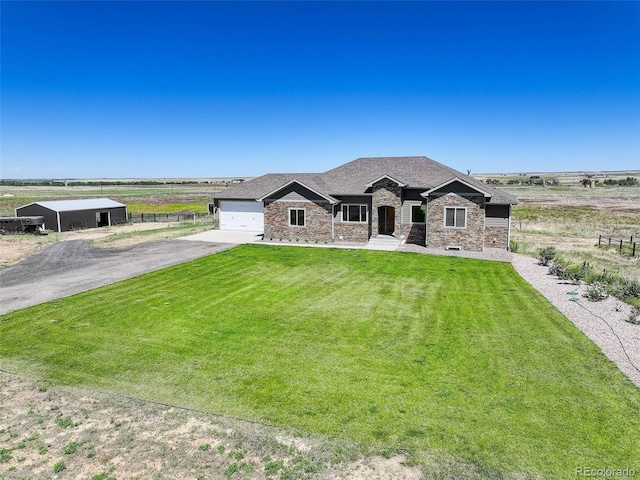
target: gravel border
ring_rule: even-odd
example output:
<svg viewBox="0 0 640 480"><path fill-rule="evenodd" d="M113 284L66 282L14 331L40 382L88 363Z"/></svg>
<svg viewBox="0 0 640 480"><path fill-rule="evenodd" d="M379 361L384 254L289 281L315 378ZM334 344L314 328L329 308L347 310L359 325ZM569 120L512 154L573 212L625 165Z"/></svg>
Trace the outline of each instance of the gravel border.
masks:
<svg viewBox="0 0 640 480"><path fill-rule="evenodd" d="M631 306L613 297L597 302L592 302L583 297L587 290L586 284L575 285L548 274L548 268L539 264L538 259L518 254L512 254L512 264L515 270L529 283L544 296L567 318L599 347L602 351L636 386L640 387L640 325L635 325L626 321L632 310ZM572 297L577 297L578 301L570 301ZM577 292L577 295L569 295L568 292Z"/></svg>
<svg viewBox="0 0 640 480"><path fill-rule="evenodd" d="M548 267L542 266L536 258L509 252L505 250L488 248L481 252L447 250L436 248L429 248L406 244L399 247L398 251L510 262L518 274L540 293L570 321L600 348L603 352L636 386L640 387L640 325L635 325L626 321L632 310L631 306L613 297L597 302L591 302L584 297L588 286L583 283L576 285L548 274ZM577 295L569 295L568 292L577 292ZM572 297L579 300L572 301Z"/></svg>

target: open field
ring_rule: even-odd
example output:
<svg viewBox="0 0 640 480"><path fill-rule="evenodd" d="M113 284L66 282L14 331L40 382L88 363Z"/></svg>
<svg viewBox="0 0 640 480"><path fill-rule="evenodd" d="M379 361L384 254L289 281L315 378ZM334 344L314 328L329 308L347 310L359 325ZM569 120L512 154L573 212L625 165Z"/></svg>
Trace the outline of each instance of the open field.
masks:
<svg viewBox="0 0 640 480"><path fill-rule="evenodd" d="M539 172L497 173L490 173L472 174L473 177L483 181L489 179L498 180L506 185L509 180L518 181L528 180L532 175L544 178L547 182L556 179L560 186L571 187L582 187L581 183L585 178L597 180L602 184L606 179L615 180L623 180L629 177L634 177L640 180L640 170L628 170L626 171L594 171L572 172Z"/></svg>
<svg viewBox="0 0 640 480"><path fill-rule="evenodd" d="M306 434L323 435L383 451L407 451L410 461L431 472L446 464L449 478L572 478L578 465L639 469L640 393L590 342L504 263L400 253L260 246L242 247L106 287L0 317L0 366L58 385L71 385L114 392L298 429Z"/></svg>
<svg viewBox="0 0 640 480"><path fill-rule="evenodd" d="M628 279L640 280L640 256L620 255L616 250L596 247L599 235L623 238L628 241L632 236L636 241L640 240L640 187L622 187L587 189L581 188L568 189L568 191L531 186L503 189L518 196L519 204L513 208L511 244L521 253L535 256L541 247L555 246L559 253L559 258L567 263L576 264L589 263L594 271L600 272L606 269L608 273L616 274Z"/></svg>
<svg viewBox="0 0 640 480"><path fill-rule="evenodd" d="M184 211L190 211L194 213L207 213L207 205L211 200L212 193L222 190L224 186L200 183L202 184L150 185L79 186L60 187L30 186L0 186L0 215L9 216L14 215L15 208L36 201L107 197L126 204L130 213L166 213Z"/></svg>

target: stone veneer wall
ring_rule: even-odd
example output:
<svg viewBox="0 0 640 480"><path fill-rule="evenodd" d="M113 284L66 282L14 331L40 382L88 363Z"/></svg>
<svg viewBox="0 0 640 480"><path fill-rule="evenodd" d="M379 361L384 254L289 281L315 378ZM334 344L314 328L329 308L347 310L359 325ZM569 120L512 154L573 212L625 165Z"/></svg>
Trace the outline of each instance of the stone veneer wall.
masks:
<svg viewBox="0 0 640 480"><path fill-rule="evenodd" d="M369 223L359 223L337 222L334 225L335 241L361 242L364 243L368 242L369 238Z"/></svg>
<svg viewBox="0 0 640 480"><path fill-rule="evenodd" d="M264 213L264 236L265 240L305 240L315 242L331 242L331 223L332 207L329 203L275 201L273 202L265 202ZM289 225L289 208L305 209L305 226L303 227Z"/></svg>
<svg viewBox="0 0 640 480"><path fill-rule="evenodd" d="M463 197L452 192L445 195L429 197L428 206L428 229L427 246L434 247L458 246L465 250L482 251L485 239L484 232L484 213L485 199L481 196ZM466 229L444 227L444 207L467 207L467 219Z"/></svg>
<svg viewBox="0 0 640 480"><path fill-rule="evenodd" d="M378 207L385 206L395 207L394 234L398 236L402 234L400 230L401 220L401 190L397 183L385 178L374 184L372 188L372 210L371 214L372 230L372 236L376 236L379 234Z"/></svg>
<svg viewBox="0 0 640 480"><path fill-rule="evenodd" d="M405 235L406 243L415 244L423 246L425 245L425 237L426 225L417 223L415 224L405 224L401 225L400 230L395 233L398 235Z"/></svg>
<svg viewBox="0 0 640 480"><path fill-rule="evenodd" d="M491 248L502 248L509 249L508 238L508 227L485 227L484 236L484 246Z"/></svg>
<svg viewBox="0 0 640 480"><path fill-rule="evenodd" d="M220 215L219 210L217 207L214 214L213 223L213 229L220 229Z"/></svg>

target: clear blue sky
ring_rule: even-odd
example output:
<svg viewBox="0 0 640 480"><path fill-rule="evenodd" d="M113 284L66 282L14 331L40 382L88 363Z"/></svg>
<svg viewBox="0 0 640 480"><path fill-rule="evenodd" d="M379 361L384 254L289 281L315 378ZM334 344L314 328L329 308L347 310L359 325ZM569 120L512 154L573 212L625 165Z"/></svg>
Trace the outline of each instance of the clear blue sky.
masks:
<svg viewBox="0 0 640 480"><path fill-rule="evenodd" d="M460 170L476 172L509 172L640 169L640 2L150 2L1 2L1 178L181 177L254 176L270 172L321 172L362 156L425 155Z"/></svg>

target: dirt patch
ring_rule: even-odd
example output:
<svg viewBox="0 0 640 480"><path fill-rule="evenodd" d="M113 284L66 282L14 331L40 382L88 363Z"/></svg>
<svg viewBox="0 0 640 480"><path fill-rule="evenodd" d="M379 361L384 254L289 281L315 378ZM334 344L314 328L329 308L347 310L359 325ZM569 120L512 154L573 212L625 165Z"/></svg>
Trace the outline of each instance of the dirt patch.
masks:
<svg viewBox="0 0 640 480"><path fill-rule="evenodd" d="M637 196L634 197L614 194L609 195L591 196L578 193L548 194L541 194L532 193L528 194L518 195L518 200L520 204L536 205L543 206L579 206L588 207L595 210L606 211L629 212L633 213L640 211L639 200Z"/></svg>
<svg viewBox="0 0 640 480"><path fill-rule="evenodd" d="M420 479L421 470L403 465L405 457L401 455L387 459L379 456L363 457L354 444L321 437L302 438L280 428L90 391L72 388L53 387L0 372L0 478L8 480L27 478L34 480L57 478L76 478L87 479L103 474L101 478L134 479L211 479L230 478L255 479L278 478L288 472L288 478L307 479L351 480L378 479ZM54 467L62 462L65 468L58 475L54 475ZM304 449L295 445L304 442Z"/></svg>
<svg viewBox="0 0 640 480"><path fill-rule="evenodd" d="M41 236L28 234L12 235L0 235L0 266L6 267L14 264L46 246L60 241L73 240L87 240L105 243L104 239L114 237L113 246L126 246L153 241L163 240L170 236L171 228L175 224L167 223L138 223L101 228L50 234ZM157 231L157 235L147 233L143 236L132 236L137 232ZM179 229L175 229L176 233L185 234Z"/></svg>

